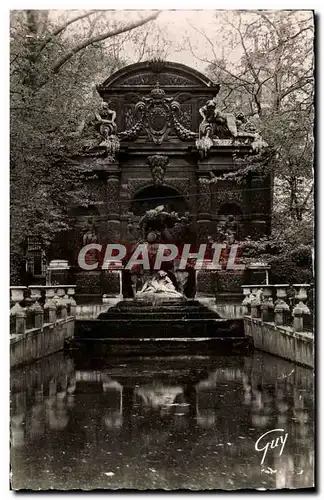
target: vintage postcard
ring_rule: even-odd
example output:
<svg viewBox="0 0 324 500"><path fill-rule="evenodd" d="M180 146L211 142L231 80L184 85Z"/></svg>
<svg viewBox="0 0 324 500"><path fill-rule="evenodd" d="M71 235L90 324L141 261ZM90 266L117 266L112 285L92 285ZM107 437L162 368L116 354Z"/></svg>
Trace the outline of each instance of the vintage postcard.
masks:
<svg viewBox="0 0 324 500"><path fill-rule="evenodd" d="M221 490L225 491L315 489L314 388L314 12L306 10L25 10L10 11L10 406L10 484L12 490Z"/></svg>

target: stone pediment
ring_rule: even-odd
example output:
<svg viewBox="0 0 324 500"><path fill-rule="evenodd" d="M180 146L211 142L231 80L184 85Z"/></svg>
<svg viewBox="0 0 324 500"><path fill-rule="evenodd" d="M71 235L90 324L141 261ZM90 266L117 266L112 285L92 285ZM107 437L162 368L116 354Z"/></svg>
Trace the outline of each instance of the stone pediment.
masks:
<svg viewBox="0 0 324 500"><path fill-rule="evenodd" d="M199 108L209 99L216 96L219 90L219 85L215 85L209 78L197 71L182 64L157 59L127 66L119 70L97 87L98 92L112 111L116 113L116 122L119 138L124 141L135 140L148 137L150 142L157 144L167 141L171 137L181 141L193 141L197 137L199 122Z"/></svg>
<svg viewBox="0 0 324 500"><path fill-rule="evenodd" d="M167 90L169 88L178 88L183 89L186 87L193 91L196 90L209 89L213 95L217 94L220 85L214 85L212 81L204 75L197 71L182 64L160 60L154 60L146 62L133 64L121 69L112 75L102 84L97 89L104 99L107 90L111 91L116 90L129 90L131 87L135 91L146 90L158 84Z"/></svg>

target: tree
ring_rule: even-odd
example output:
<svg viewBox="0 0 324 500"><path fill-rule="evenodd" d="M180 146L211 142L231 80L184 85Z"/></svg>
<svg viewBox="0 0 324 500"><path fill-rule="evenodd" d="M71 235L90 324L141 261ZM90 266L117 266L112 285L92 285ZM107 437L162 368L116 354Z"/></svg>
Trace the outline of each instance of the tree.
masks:
<svg viewBox="0 0 324 500"><path fill-rule="evenodd" d="M272 172L275 178L273 229L273 238L285 237L294 244L296 239L292 234L303 234L309 244L309 236L312 232L313 198L314 181L313 170L313 156L314 142L313 133L314 111L313 107L314 91L314 29L313 14L309 11L223 11L215 13L215 24L222 25L221 33L217 31L218 40L213 39L202 29L192 26L199 36L197 44L203 39L210 49L211 55L199 59L208 63L207 70L212 79L221 84L221 90L219 94L219 107L233 113L239 108L256 124L269 145L269 149L252 159L248 158L241 162L241 168L235 177L240 180L251 171ZM190 39L187 40L193 54L197 57L196 50ZM217 47L222 47L221 54Z"/></svg>
<svg viewBox="0 0 324 500"><path fill-rule="evenodd" d="M57 233L68 229L67 207L69 203L89 204L82 191L82 173L77 165L66 166L66 160L82 150L82 143L78 131L94 108L98 106L100 100L94 85L127 62L120 57L120 48L127 38L160 15L158 11L141 15L133 12L125 13L121 22L114 13L105 11L65 11L63 19L55 17L55 11L26 10L22 11L12 11L10 32L11 38L10 65L11 87L11 120L10 124L11 140L10 154L11 174L11 274L13 282L17 284L19 264L23 258L27 236L39 237L43 246L47 246Z"/></svg>

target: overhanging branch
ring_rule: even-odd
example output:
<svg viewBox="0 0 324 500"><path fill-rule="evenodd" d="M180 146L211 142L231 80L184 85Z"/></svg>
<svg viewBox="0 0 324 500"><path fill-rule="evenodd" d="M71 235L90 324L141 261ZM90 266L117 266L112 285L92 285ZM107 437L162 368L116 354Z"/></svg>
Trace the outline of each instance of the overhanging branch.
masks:
<svg viewBox="0 0 324 500"><path fill-rule="evenodd" d="M123 33L130 31L147 23L151 21L156 19L160 13L160 11L157 11L152 14L138 21L130 23L123 27L118 28L114 30L111 30L100 35L95 36L84 41L72 49L64 56L55 63L52 69L52 73L57 73L64 64L68 61L76 54L85 48L93 44Z"/></svg>

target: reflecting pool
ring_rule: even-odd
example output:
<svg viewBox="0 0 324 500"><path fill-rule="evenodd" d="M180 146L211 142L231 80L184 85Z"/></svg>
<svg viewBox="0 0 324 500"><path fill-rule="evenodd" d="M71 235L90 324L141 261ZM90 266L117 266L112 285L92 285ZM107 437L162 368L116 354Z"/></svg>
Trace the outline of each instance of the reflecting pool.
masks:
<svg viewBox="0 0 324 500"><path fill-rule="evenodd" d="M11 372L11 456L12 488L17 489L119 489L229 489L252 488L267 489L312 487L314 479L313 371L267 354L256 351L251 357L136 357L89 360L58 353L26 367ZM255 449L256 442L264 434L257 448L267 448L262 465L263 452ZM279 437L288 434L283 447ZM283 430L266 434L275 429Z"/></svg>

